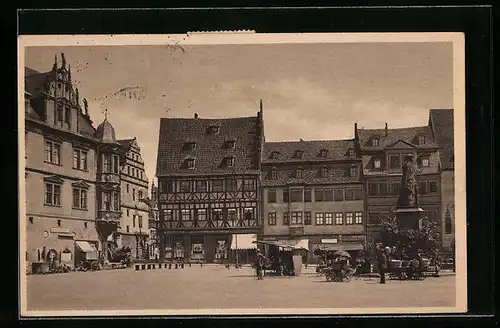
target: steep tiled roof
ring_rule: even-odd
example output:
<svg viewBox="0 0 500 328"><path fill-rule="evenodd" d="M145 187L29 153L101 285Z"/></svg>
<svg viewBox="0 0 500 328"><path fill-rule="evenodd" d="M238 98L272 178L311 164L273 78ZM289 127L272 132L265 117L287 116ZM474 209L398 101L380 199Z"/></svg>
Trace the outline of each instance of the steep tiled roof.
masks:
<svg viewBox="0 0 500 328"><path fill-rule="evenodd" d="M249 173L259 173L257 159L260 146L257 140L259 132L258 123L258 116L254 117L246 117L222 119L206 119L196 118L192 119L182 118L162 118L160 122L159 143L158 147L157 168L156 172L157 176L163 176L173 174L179 175ZM234 167L225 167L222 163L224 158L234 156ZM194 168L187 168L184 161L188 158L196 159ZM186 142L196 142L196 148L192 150L186 149ZM226 148L226 141L235 140L235 148ZM220 126L218 134L209 131L212 126Z"/></svg>
<svg viewBox="0 0 500 328"><path fill-rule="evenodd" d="M430 124L434 133L435 138L439 146L440 150L441 163L443 169L454 169L454 124L453 109L431 109L429 117Z"/></svg>
<svg viewBox="0 0 500 328"><path fill-rule="evenodd" d="M402 168L392 169L387 168L379 169L373 169L373 156L369 155L362 155L363 167L363 173L365 176L378 175L402 175ZM428 167L419 166L417 174L431 174L439 172L439 168L440 158L438 153L439 152L436 151L428 153L429 165Z"/></svg>
<svg viewBox="0 0 500 328"><path fill-rule="evenodd" d="M29 93L34 96L44 91L45 89L45 83L50 76L51 72L40 73L34 70L27 68L25 70L25 91ZM28 69L30 70L28 73Z"/></svg>
<svg viewBox="0 0 500 328"><path fill-rule="evenodd" d="M25 77L36 74L40 74L41 73L31 68L27 67L25 67Z"/></svg>
<svg viewBox="0 0 500 328"><path fill-rule="evenodd" d="M120 145L121 145L123 149L128 149L133 141L135 139L120 139L122 140L117 140Z"/></svg>
<svg viewBox="0 0 500 328"><path fill-rule="evenodd" d="M301 167L302 171L302 178L298 178L295 174L298 167L292 167L288 166L284 168L280 166L275 168L267 166L262 169L261 180L261 186L281 186L289 184L305 184L310 185L329 184L358 183L360 182L359 173L354 177L349 176L349 171L350 165L336 166L327 166L328 170L327 176L323 177L320 174L322 165L316 165L312 166L307 166ZM276 177L272 179L272 170L276 168Z"/></svg>
<svg viewBox="0 0 500 328"><path fill-rule="evenodd" d="M354 140L314 140L312 141L268 142L264 142L264 148L262 158L262 164L275 163L300 162L331 161L355 159L354 144ZM301 157L295 156L297 151L303 152ZM350 148L354 151L351 156L347 155ZM323 150L326 150L326 156L320 156ZM273 153L276 152L277 158L273 158Z"/></svg>
<svg viewBox="0 0 500 328"><path fill-rule="evenodd" d="M436 148L438 147L434 140L431 129L427 125L422 127L396 128L387 130L387 137L385 134L385 129L358 129L359 142L362 149L383 149L396 143L400 140L422 149L427 148ZM379 147L371 147L371 141L374 136L379 137ZM417 140L418 136L424 136L426 140L424 145L418 145Z"/></svg>

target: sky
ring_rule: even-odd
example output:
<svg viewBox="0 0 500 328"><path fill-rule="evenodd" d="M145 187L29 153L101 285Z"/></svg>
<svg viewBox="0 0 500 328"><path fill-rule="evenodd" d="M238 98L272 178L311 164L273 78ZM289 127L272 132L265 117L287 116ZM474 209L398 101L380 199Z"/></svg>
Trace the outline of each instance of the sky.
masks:
<svg viewBox="0 0 500 328"><path fill-rule="evenodd" d="M453 108L453 50L451 42L415 43L343 43L286 44L202 45L187 45L182 47L152 46L96 46L32 47L26 48L24 65L41 72L49 71L52 67L55 55L65 54L66 62L70 65L74 83L79 89L80 99L86 98L89 105L89 113L96 127L104 120L104 109L108 109L108 121L114 126L118 140L137 137L149 180L155 177L160 117L193 117L197 112L200 118L217 118L255 115L259 109L259 99L263 101L265 141L285 141L353 138L355 121L359 128L383 128L387 122L390 128L427 125L429 108Z"/></svg>

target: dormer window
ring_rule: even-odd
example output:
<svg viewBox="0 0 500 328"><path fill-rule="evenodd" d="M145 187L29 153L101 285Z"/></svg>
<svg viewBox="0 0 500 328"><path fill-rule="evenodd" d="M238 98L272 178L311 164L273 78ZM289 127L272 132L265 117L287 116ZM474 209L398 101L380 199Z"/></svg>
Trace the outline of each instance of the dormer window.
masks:
<svg viewBox="0 0 500 328"><path fill-rule="evenodd" d="M357 175L357 168L355 167L351 167L349 170L349 176L352 177L356 177Z"/></svg>
<svg viewBox="0 0 500 328"><path fill-rule="evenodd" d="M381 159L374 159L373 161L373 165L374 169L380 169L381 167Z"/></svg>
<svg viewBox="0 0 500 328"><path fill-rule="evenodd" d="M419 137L418 135L418 144L421 145L425 144L425 136L420 135Z"/></svg>
<svg viewBox="0 0 500 328"><path fill-rule="evenodd" d="M270 157L272 159L278 159L280 154L278 151L272 151Z"/></svg>
<svg viewBox="0 0 500 328"><path fill-rule="evenodd" d="M347 154L347 156L354 156L354 149L353 148L349 148Z"/></svg>
<svg viewBox="0 0 500 328"><path fill-rule="evenodd" d="M303 151L299 150L296 150L294 154L294 158L302 158L303 156Z"/></svg>
<svg viewBox="0 0 500 328"><path fill-rule="evenodd" d="M372 146L375 147L379 147L379 138L377 137L373 137L372 140Z"/></svg>
<svg viewBox="0 0 500 328"><path fill-rule="evenodd" d="M218 134L220 131L220 126L218 125L211 125L209 129L210 133L214 134Z"/></svg>
<svg viewBox="0 0 500 328"><path fill-rule="evenodd" d="M186 162L188 168L190 169L194 169L195 167L195 159L187 159Z"/></svg>
<svg viewBox="0 0 500 328"><path fill-rule="evenodd" d="M303 177L303 172L302 168L297 168L295 172L295 177L298 179L302 179Z"/></svg>
<svg viewBox="0 0 500 328"><path fill-rule="evenodd" d="M328 175L328 168L326 167L322 167L320 173L321 177L326 178Z"/></svg>
<svg viewBox="0 0 500 328"><path fill-rule="evenodd" d="M271 173L271 179L273 180L277 180L278 172L276 168L272 168Z"/></svg>
<svg viewBox="0 0 500 328"><path fill-rule="evenodd" d="M224 160L224 165L227 167L234 167L234 157L225 157Z"/></svg>
<svg viewBox="0 0 500 328"><path fill-rule="evenodd" d="M319 156L322 157L327 157L328 155L328 150L324 149L320 150Z"/></svg>
<svg viewBox="0 0 500 328"><path fill-rule="evenodd" d="M187 141L184 146L184 149L187 151L194 151L196 148L196 144L197 146L196 142L192 141Z"/></svg>
<svg viewBox="0 0 500 328"><path fill-rule="evenodd" d="M421 166L424 167L429 167L429 158L427 157L422 157L421 160Z"/></svg>

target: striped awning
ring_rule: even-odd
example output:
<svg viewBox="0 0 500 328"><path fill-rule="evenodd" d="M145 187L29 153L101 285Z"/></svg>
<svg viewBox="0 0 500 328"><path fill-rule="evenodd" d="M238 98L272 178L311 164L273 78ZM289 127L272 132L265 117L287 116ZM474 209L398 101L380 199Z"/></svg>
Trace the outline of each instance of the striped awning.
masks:
<svg viewBox="0 0 500 328"><path fill-rule="evenodd" d="M95 252L97 251L94 246L93 246L89 243L85 241L76 241L77 246L84 252L86 253L90 253Z"/></svg>
<svg viewBox="0 0 500 328"><path fill-rule="evenodd" d="M230 249L233 250L240 249L238 250L251 249L256 249L257 245L253 242L257 240L257 235L255 234L233 234L231 240L231 244Z"/></svg>

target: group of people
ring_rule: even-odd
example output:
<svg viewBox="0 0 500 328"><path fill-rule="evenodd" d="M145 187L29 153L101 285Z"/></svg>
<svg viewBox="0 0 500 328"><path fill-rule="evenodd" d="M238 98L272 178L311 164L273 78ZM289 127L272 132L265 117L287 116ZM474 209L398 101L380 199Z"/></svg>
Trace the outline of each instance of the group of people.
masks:
<svg viewBox="0 0 500 328"><path fill-rule="evenodd" d="M387 246L384 248L379 249L378 258L378 269L380 277L380 283L385 285L386 279L386 275L389 271L389 264L391 260L397 253L395 248L391 249L391 247ZM415 258L411 259L408 266L407 275L409 278L413 278L419 271L424 269L424 262L421 251L418 251Z"/></svg>

